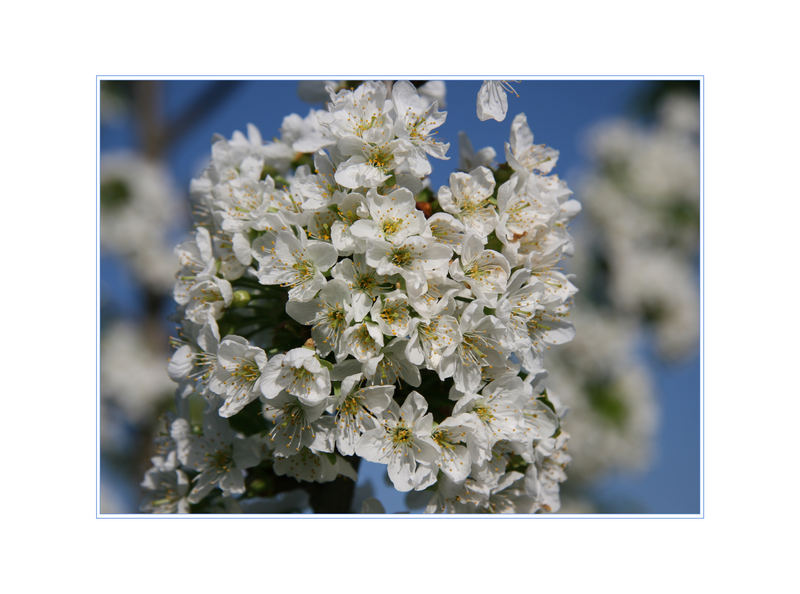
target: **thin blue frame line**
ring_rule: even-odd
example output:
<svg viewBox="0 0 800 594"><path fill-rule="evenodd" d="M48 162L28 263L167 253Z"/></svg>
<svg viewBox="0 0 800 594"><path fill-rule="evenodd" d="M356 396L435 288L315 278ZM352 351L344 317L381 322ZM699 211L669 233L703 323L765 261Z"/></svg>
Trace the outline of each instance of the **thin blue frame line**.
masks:
<svg viewBox="0 0 800 594"><path fill-rule="evenodd" d="M96 148L95 179L96 190L95 201L95 299L95 364L96 432L96 454L95 458L96 470L95 474L96 488L96 517L100 512L100 452L99 429L99 416L100 412L99 401L99 286L99 260L98 239L99 217L99 201L98 197L99 187L99 162L100 158L99 135L99 112L100 90L100 80L96 80L96 105L95 124L96 128L95 137Z"/></svg>
<svg viewBox="0 0 800 594"><path fill-rule="evenodd" d="M705 174L704 169L705 161L705 78L704 75L700 86L701 98L701 145L700 149L701 163L701 289L701 408L701 441L702 445L701 466L701 512L704 519L705 509L705 260L704 256L705 238Z"/></svg>

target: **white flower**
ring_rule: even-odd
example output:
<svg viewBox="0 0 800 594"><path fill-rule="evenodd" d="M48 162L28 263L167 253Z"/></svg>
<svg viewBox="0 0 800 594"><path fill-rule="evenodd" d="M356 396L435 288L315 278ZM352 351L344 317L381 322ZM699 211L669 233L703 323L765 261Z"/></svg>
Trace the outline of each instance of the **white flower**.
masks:
<svg viewBox="0 0 800 594"><path fill-rule="evenodd" d="M444 357L452 355L461 342L461 338L458 321L451 315L440 315L428 320L416 318L412 321L410 336L405 349L405 354L409 361L415 365L420 365L425 361L429 369L436 369Z"/></svg>
<svg viewBox="0 0 800 594"><path fill-rule="evenodd" d="M336 182L345 187L353 189L361 187L376 188L386 182L392 174L396 174L399 182L401 173L412 177L421 178L431 173L431 166L424 152L418 149L408 140L398 139L380 144L369 144L353 136L339 141L338 149L349 158L338 166L335 176Z"/></svg>
<svg viewBox="0 0 800 594"><path fill-rule="evenodd" d="M439 482L435 495L430 501L426 509L427 513L532 513L537 511L534 498L525 488L525 475L518 471L501 471L507 464L498 456L498 470L494 472L479 472L475 477L471 476L464 483L456 483L444 476Z"/></svg>
<svg viewBox="0 0 800 594"><path fill-rule="evenodd" d="M285 392L281 393L264 405L263 417L270 420L274 425L269 434L269 442L276 458L294 456L304 448L309 447L317 451L332 452L331 442L333 437L333 418L329 416L322 416L326 406L326 401L313 405L307 405Z"/></svg>
<svg viewBox="0 0 800 594"><path fill-rule="evenodd" d="M333 224L338 221L338 215L330 208L314 211L310 216L306 225L306 231L309 238L325 242L332 243L332 235L331 233Z"/></svg>
<svg viewBox="0 0 800 594"><path fill-rule="evenodd" d="M484 250L482 241L476 235L468 234L462 247L461 257L450 265L450 275L454 280L459 281L468 286L477 299L482 300L488 307L494 307L497 300L497 295L505 290L510 273L510 265L504 256L492 250Z"/></svg>
<svg viewBox="0 0 800 594"><path fill-rule="evenodd" d="M218 327L214 319L202 325L196 325L187 320L183 328L187 341L178 340L174 341L178 347L171 357L166 370L171 380L179 384L177 392L183 396L187 396L197 387L201 393L205 392L209 380L216 364L217 351L220 340Z"/></svg>
<svg viewBox="0 0 800 594"><path fill-rule="evenodd" d="M342 381L340 395L335 397L333 407L335 418L336 446L338 451L345 455L353 455L358 441L363 433L378 426L377 416L389 406L395 388L393 385L359 386L363 378L362 374L356 374L347 377Z"/></svg>
<svg viewBox="0 0 800 594"><path fill-rule="evenodd" d="M312 326L312 336L317 350L323 357L333 351L339 361L346 355L345 332L353 319L351 296L345 281L334 279L326 284L314 300L307 302L288 301L286 307L286 312L293 318L302 324Z"/></svg>
<svg viewBox="0 0 800 594"><path fill-rule="evenodd" d="M415 387L420 386L421 380L419 368L408 360L405 354L407 339L395 338L380 350L376 356L366 361L363 367L363 373L375 385L386 385L394 383L401 379L408 384Z"/></svg>
<svg viewBox="0 0 800 594"><path fill-rule="evenodd" d="M467 433L467 441L473 462L477 464L482 464L489 460L493 446L500 440L521 441L527 439L525 421L520 407L530 387L525 385L520 378L513 376L505 376L488 384L480 394L469 393L460 398L454 406L453 415L467 414L472 422L472 432Z"/></svg>
<svg viewBox="0 0 800 594"><path fill-rule="evenodd" d="M248 268L252 260L251 245L248 236L241 232L236 232L229 236L227 233L219 232L213 238L214 250L218 257L219 274L228 281L238 280ZM282 222L275 220L273 223L284 228ZM276 215L268 215L272 218Z"/></svg>
<svg viewBox="0 0 800 594"><path fill-rule="evenodd" d="M314 163L315 173L311 174L306 166L298 167L290 184L292 195L301 199L304 209L313 210L324 208L331 204L338 195L342 193L334 178L335 167L328 156L323 152L314 153Z"/></svg>
<svg viewBox="0 0 800 594"><path fill-rule="evenodd" d="M452 354L444 355L437 368L440 379L453 377L456 389L462 392L469 392L477 390L480 384L484 367L499 369L505 369L506 365L505 352L501 345L505 330L495 316L483 314L484 304L476 301L466 307L459 320L460 340Z"/></svg>
<svg viewBox="0 0 800 594"><path fill-rule="evenodd" d="M339 253L339 255L349 255L355 252L359 252L363 251L362 246L363 242L357 239L352 235L351 228L352 224L359 220L358 212L365 199L361 194L355 193L348 194L335 194L335 200L337 220L332 223L330 233L332 243Z"/></svg>
<svg viewBox="0 0 800 594"><path fill-rule="evenodd" d="M442 186L438 193L438 198L443 210L453 215L463 223L467 229L485 237L494 230L497 220L497 214L494 206L491 201L495 186L495 182L492 172L485 167L479 167L467 173L457 172L450 174L449 186Z"/></svg>
<svg viewBox="0 0 800 594"><path fill-rule="evenodd" d="M369 190L366 197L367 208L371 219L364 219L354 222L350 227L350 231L353 236L360 239L386 241L396 245L401 243L410 236L420 234L426 229L424 214L416 208L416 203L411 192L404 188L400 188L385 196L380 195L373 189Z"/></svg>
<svg viewBox="0 0 800 594"><path fill-rule="evenodd" d="M537 171L543 174L548 174L556 164L559 155L558 151L543 145L533 145L534 137L523 112L514 117L511 128L510 142L505 144L505 152L507 161L511 168L518 172L530 173Z"/></svg>
<svg viewBox="0 0 800 594"><path fill-rule="evenodd" d="M405 279L409 295L417 297L427 292L427 274L436 274L444 276L453 251L447 246L436 242L430 239L419 236L411 236L398 246L383 242L372 242L366 256L367 263L383 275L399 274Z"/></svg>
<svg viewBox="0 0 800 594"><path fill-rule="evenodd" d="M388 282L388 278L376 273L375 269L368 265L364 254L355 254L353 260L347 259L340 260L331 271L333 278L346 282L351 295L354 320L359 323L369 312L376 297L389 290L381 287Z"/></svg>
<svg viewBox="0 0 800 594"><path fill-rule="evenodd" d="M335 175L336 182L346 188L354 189L361 188L376 188L388 180L395 165L395 158L394 151L399 147L397 142L371 146L357 139L353 138L340 143L341 148L349 158L340 164Z"/></svg>
<svg viewBox="0 0 800 594"><path fill-rule="evenodd" d="M289 299L299 301L310 301L326 283L323 273L336 264L337 252L333 246L324 242L307 240L305 232L301 232L299 238L289 231L268 232L253 241L253 256L259 263L257 274L260 283L270 285L274 283L289 288Z"/></svg>
<svg viewBox="0 0 800 594"><path fill-rule="evenodd" d="M379 144L392 137L393 120L391 116L392 104L387 98L387 87L383 82L368 81L352 91L345 89L335 93L331 93L331 101L328 107L328 112L319 114L319 118L322 124L329 129L334 136L339 139L353 137L361 139L367 143Z"/></svg>
<svg viewBox="0 0 800 594"><path fill-rule="evenodd" d="M464 241L466 229L464 224L448 213L441 212L437 212L428 219L428 227L433 238L439 242L447 245L453 249L456 253L460 253L461 247Z"/></svg>
<svg viewBox="0 0 800 594"><path fill-rule="evenodd" d="M462 482L453 481L446 473L442 473L436 485L436 489L425 509L425 513L476 513L482 511L484 506L490 495L490 488L482 482L470 477Z"/></svg>
<svg viewBox="0 0 800 594"><path fill-rule="evenodd" d="M185 306L185 317L200 326L213 320L217 320L221 318L225 309L231 304L233 295L232 287L227 280L213 276L198 276L185 295L175 294L175 298L178 303Z"/></svg>
<svg viewBox="0 0 800 594"><path fill-rule="evenodd" d="M525 321L531 345L524 353L521 361L524 368L531 373L543 368L543 353L552 346L563 344L568 342L574 338L575 332L573 325L563 319L569 314L567 309L562 301L556 298L548 298L544 295L538 300L534 314Z"/></svg>
<svg viewBox="0 0 800 594"><path fill-rule="evenodd" d="M538 275L552 272L562 258L573 252L573 241L567 230L567 222L580 211L578 202L570 199L571 191L554 175L545 177L536 175L521 176L515 175L498 190L498 206L500 214L496 230L497 237L505 244L503 253L512 265L525 267Z"/></svg>
<svg viewBox="0 0 800 594"><path fill-rule="evenodd" d="M335 143L335 139L324 126L320 125L320 116L323 112L311 109L305 119L296 114L291 114L284 118L280 129L282 141L290 145L295 152L314 153L319 150Z"/></svg>
<svg viewBox="0 0 800 594"><path fill-rule="evenodd" d="M517 471L511 471L502 475L495 483L490 490L489 498L485 505L485 511L489 513L532 513L533 499L524 487L524 475Z"/></svg>
<svg viewBox="0 0 800 594"><path fill-rule="evenodd" d="M521 350L530 346L530 339L526 323L532 317L536 310L538 301L544 292L544 286L536 280L531 278L531 273L523 268L515 271L509 281L505 292L497 302L496 314L506 327L507 333L505 337L505 342L508 348L513 351Z"/></svg>
<svg viewBox="0 0 800 594"><path fill-rule="evenodd" d="M194 478L194 486L188 496L189 503L199 503L214 487L218 487L227 495L239 495L245 492L244 480L246 468L254 466L260 462L260 457L253 441L249 440L234 432L226 422L217 415L215 411L209 411L204 415L203 436L192 435L188 430L188 423L176 421L173 425L172 434L178 445L179 458L183 465L200 473Z"/></svg>
<svg viewBox="0 0 800 594"><path fill-rule="evenodd" d="M429 275L426 279L427 291L420 295L409 295L409 302L416 312L426 320L433 318L445 311L452 309L454 296L469 297L470 293L464 286L448 277L434 276Z"/></svg>
<svg viewBox="0 0 800 594"><path fill-rule="evenodd" d="M491 168L494 162L497 153L493 147L484 147L476 152L466 133L460 130L459 135L459 169L463 171L468 171L480 166Z"/></svg>
<svg viewBox="0 0 800 594"><path fill-rule="evenodd" d="M193 238L183 242L178 245L175 250L181 269L179 281L184 280L182 277L188 276L193 277L200 275L210 275L213 271L215 265L215 261L213 253L212 241L208 230L203 227L197 227Z"/></svg>
<svg viewBox="0 0 800 594"><path fill-rule="evenodd" d="M513 88L506 81L500 80L483 81L477 97L477 116L482 122L492 118L498 121L504 121L508 108L506 93L510 92L517 95Z"/></svg>
<svg viewBox="0 0 800 594"><path fill-rule="evenodd" d="M536 441L553 437L559 428L560 422L557 415L548 405L543 402L537 394L532 393L523 407L523 415L524 427L528 432L527 439L532 439Z"/></svg>
<svg viewBox="0 0 800 594"><path fill-rule="evenodd" d="M260 395L263 378L263 373L267 364L267 356L263 349L252 345L245 339L239 336L229 335L222 340L217 351L217 362L209 382L209 390L226 399L219 411L220 416L229 417L235 414Z"/></svg>
<svg viewBox="0 0 800 594"><path fill-rule="evenodd" d="M383 333L376 324L365 321L361 323L350 326L345 332L344 339L348 352L359 361L365 362L379 355L384 343Z"/></svg>
<svg viewBox="0 0 800 594"><path fill-rule="evenodd" d="M437 141L434 137L436 133L434 130L443 124L446 118L446 112L438 112L438 103L420 95L411 83L404 81L397 81L392 87L392 98L396 113L395 130L398 137L405 138L431 156L441 159L445 159L449 144Z"/></svg>
<svg viewBox="0 0 800 594"><path fill-rule="evenodd" d="M357 474L349 463L339 456L334 455L332 460L330 454L320 454L306 448L293 456L276 458L273 466L276 476L289 476L299 481L323 483L333 481L340 475L345 476L354 481L358 479Z"/></svg>
<svg viewBox="0 0 800 594"><path fill-rule="evenodd" d="M280 141L263 143L261 138L261 134L253 124L247 124L247 138L245 139L244 135L238 132L234 132L230 144L233 147L237 150L246 151L253 151L258 155L264 158L264 162L270 165L279 171L286 171L289 167L289 163L294 157L294 152L288 143Z"/></svg>
<svg viewBox="0 0 800 594"><path fill-rule="evenodd" d="M321 364L314 351L308 348L300 347L283 354L276 355L270 359L262 375L261 391L265 399L270 400L276 398L282 390L297 397L300 402L308 406L314 406L325 402L331 392L331 383L328 369Z"/></svg>
<svg viewBox="0 0 800 594"><path fill-rule="evenodd" d="M141 485L146 491L140 510L147 513L190 513L190 504L186 497L189 490L190 482L185 473L179 469L167 470L162 470L155 468L151 468L146 473Z"/></svg>
<svg viewBox="0 0 800 594"><path fill-rule="evenodd" d="M559 510L560 506L559 484L567 479L565 469L572 457L566 453L565 446L569 436L563 432L559 437L543 440L536 446L536 460L534 464L530 464L526 470L524 483L525 491L533 500L534 509L529 510L529 512L538 511L554 512Z"/></svg>
<svg viewBox="0 0 800 594"><path fill-rule="evenodd" d="M473 431L474 419L468 415L458 415L454 417L449 417L436 426L432 432L432 439L436 446L440 456L437 462L442 471L454 482L463 482L470 473L472 461L469 451L465 444L468 440L467 435Z"/></svg>
<svg viewBox="0 0 800 594"><path fill-rule="evenodd" d="M381 426L366 432L361 438L356 446L356 454L370 461L388 465L388 476L397 490L404 491L427 487L421 480L426 466L429 467L437 461L438 453L431 437L433 418L431 414L425 414L427 410L427 402L418 392L411 392L401 407L393 400L381 416Z"/></svg>
<svg viewBox="0 0 800 594"><path fill-rule="evenodd" d="M407 335L411 321L407 295L401 291L396 291L376 300L371 310L371 319L376 322L378 326L385 335L394 336L403 336Z"/></svg>
<svg viewBox="0 0 800 594"><path fill-rule="evenodd" d="M428 98L432 101L436 101L440 107L444 108L446 105L446 86L444 81L439 81L433 80L425 83L417 89L420 94Z"/></svg>
<svg viewBox="0 0 800 594"><path fill-rule="evenodd" d="M284 192L275 188L274 180L268 175L262 181L261 174L264 162L248 156L241 165L242 171L239 177L224 182L214 187L215 206L222 219L222 229L229 233L247 231L251 229L266 230L280 225L278 218L272 213L276 207L283 206L288 200Z"/></svg>
<svg viewBox="0 0 800 594"><path fill-rule="evenodd" d="M546 180L538 176L521 177L514 175L498 189L497 205L500 214L497 226L497 234L499 239L507 244L517 242L525 238L526 234L547 233L559 214L560 206L556 196L551 192Z"/></svg>
<svg viewBox="0 0 800 594"><path fill-rule="evenodd" d="M393 171L403 164L402 171L412 171L415 175L422 176L430 172L430 166L426 159L414 158L415 147L406 140L396 138L394 134L393 103L387 97L386 85L381 82L367 82L353 91L343 90L331 96L328 112L319 116L321 123L328 128L333 136L337 138L336 151L348 159L338 164L335 177L337 183L347 188L376 187L386 181Z"/></svg>

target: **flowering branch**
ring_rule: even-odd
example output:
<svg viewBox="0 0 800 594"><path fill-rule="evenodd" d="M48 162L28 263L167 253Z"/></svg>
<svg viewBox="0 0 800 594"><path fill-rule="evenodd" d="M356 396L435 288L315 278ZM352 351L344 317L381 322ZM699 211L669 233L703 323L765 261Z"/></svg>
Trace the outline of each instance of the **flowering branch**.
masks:
<svg viewBox="0 0 800 594"><path fill-rule="evenodd" d="M493 169L480 162L455 172L435 195L428 185L432 159L446 160L449 145L436 136L447 115L439 109L444 89L399 82L365 82L354 89L330 87L328 108L285 117L279 139L265 143L256 128L213 142L211 165L191 184L195 226L194 236L176 248L182 266L174 290L179 330L168 371L177 384L177 415L168 422L144 482L146 510L159 512L250 511L274 504L275 496L298 486L297 508L310 500L316 511L350 511L349 497L360 459L386 465L389 480L399 492L426 492L428 512L538 512L558 509L558 484L565 479L567 433L560 427L564 409L544 384L546 350L570 340L574 333L566 318L576 288L557 265L573 248L566 224L581 209L564 182L551 172L559 153L534 142L523 113L514 119L504 165Z"/></svg>

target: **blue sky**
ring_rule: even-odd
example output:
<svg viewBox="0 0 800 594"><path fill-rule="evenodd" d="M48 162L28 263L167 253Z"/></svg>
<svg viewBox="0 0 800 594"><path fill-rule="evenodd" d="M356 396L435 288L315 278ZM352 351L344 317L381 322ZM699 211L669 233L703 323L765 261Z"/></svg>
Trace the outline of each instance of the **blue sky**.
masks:
<svg viewBox="0 0 800 594"><path fill-rule="evenodd" d="M447 121L440 129L439 138L450 143L451 162L433 160L432 186L436 189L445 182L458 162L458 131L466 130L475 148L493 146L502 162L503 142L507 140L511 120L516 113L525 112L537 143L544 143L561 151L556 172L568 181L590 165L583 144L587 129L600 120L612 117L629 115L631 102L647 85L647 81L558 80L554 81L523 81L513 84L520 97L509 96L509 115L504 122L479 122L475 114L475 98L481 81L447 81ZM695 513L699 511L700 457L699 440L699 355L672 365L663 364L646 347L643 355L654 373L661 412L654 462L649 471L639 475L620 475L606 478L594 488L597 497L619 511L638 511L650 513ZM293 112L305 115L311 107L297 97L295 81L242 81L231 95L172 146L167 155L168 163L179 187L184 191L209 154L211 136L216 133L229 137L235 129L244 130L248 122L256 124L266 139L277 134L283 117ZM204 81L164 81L165 114L167 121L184 112L193 99L211 83ZM101 128L101 151L135 147L137 141L131 124ZM382 487L382 467L368 464L361 480L370 479L390 512L405 508L402 496ZM125 300L126 278L104 264L102 282ZM128 298L126 312L136 315L135 300Z"/></svg>

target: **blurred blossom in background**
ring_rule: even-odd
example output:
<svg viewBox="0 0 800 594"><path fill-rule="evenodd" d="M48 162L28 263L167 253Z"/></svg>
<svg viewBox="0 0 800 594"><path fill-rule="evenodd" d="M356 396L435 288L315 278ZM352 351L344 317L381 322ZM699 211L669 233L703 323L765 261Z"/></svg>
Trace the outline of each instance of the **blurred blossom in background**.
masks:
<svg viewBox="0 0 800 594"><path fill-rule="evenodd" d="M573 268L582 289L575 301L576 339L555 354L554 384L562 387L562 397L571 410L570 421L572 461L563 512L621 510L611 501L591 501L591 485L611 473L626 471L645 473L653 465L660 414L659 399L686 399L698 393L687 384L685 393L657 393L656 374L668 374L649 362L644 353L653 349L659 362L673 363L697 356L699 337L699 95L683 87L671 91L664 85L652 89L660 94L654 100L649 120L617 117L596 123L586 134L590 168L579 178L577 191L584 205L584 218L575 228L576 246ZM687 428L666 436L667 447L691 436Z"/></svg>
<svg viewBox="0 0 800 594"><path fill-rule="evenodd" d="M570 433L568 479L562 486L562 513L696 513L700 511L699 235L700 231L699 83L695 81L522 81L513 85L520 97L509 96L509 114L526 112L537 143L560 147L559 170L584 207L571 229L577 248L568 269L580 290L572 310L577 338L550 357L553 391L570 409L564 425ZM189 230L188 181L203 169L213 133L228 137L252 122L266 139L278 135L284 116L323 106L325 81L141 81L103 80L100 86L100 393L101 513L137 513L142 503L141 482L163 414L172 407L174 386L165 372L173 333L171 289L178 266L173 250ZM496 139L507 139L512 117L502 123L477 121L474 105L480 81L448 81L426 85L426 91L451 108L439 138L451 143L449 155L455 162L434 171L430 185L436 191L459 161L477 164L505 161L503 146ZM364 462L359 473L355 509L368 497L380 499L387 512L420 511L421 504L384 484L383 468ZM270 513L308 511L300 493L251 504L241 512Z"/></svg>

